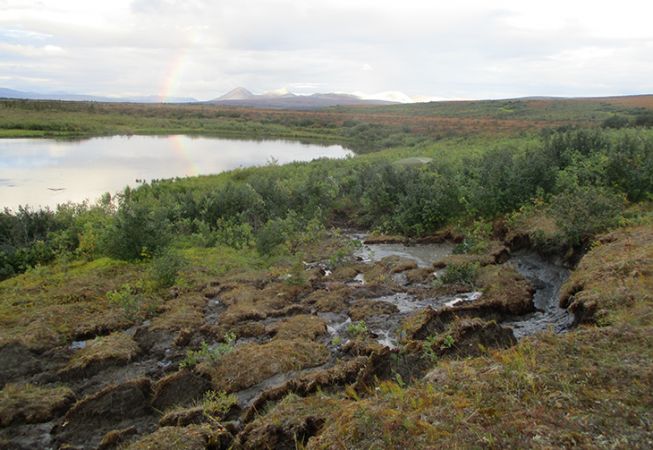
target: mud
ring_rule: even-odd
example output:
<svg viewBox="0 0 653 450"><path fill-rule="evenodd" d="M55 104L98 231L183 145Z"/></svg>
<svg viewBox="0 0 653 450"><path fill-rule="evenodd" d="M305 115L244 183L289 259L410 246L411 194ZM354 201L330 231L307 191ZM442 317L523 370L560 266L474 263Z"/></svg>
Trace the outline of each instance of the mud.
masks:
<svg viewBox="0 0 653 450"><path fill-rule="evenodd" d="M571 274L567 268L544 260L532 251L522 251L513 255L508 264L516 268L531 284L535 290L533 301L537 311L527 316L505 322L504 324L513 328L515 336L519 339L541 331L551 330L556 333L563 333L572 329L575 323L573 314L566 310L559 307L559 290Z"/></svg>

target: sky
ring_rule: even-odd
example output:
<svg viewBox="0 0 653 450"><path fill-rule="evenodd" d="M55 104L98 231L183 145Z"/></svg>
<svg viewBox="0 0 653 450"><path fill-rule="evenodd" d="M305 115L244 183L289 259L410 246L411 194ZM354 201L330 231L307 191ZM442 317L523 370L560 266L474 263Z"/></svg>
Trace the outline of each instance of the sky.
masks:
<svg viewBox="0 0 653 450"><path fill-rule="evenodd" d="M298 95L319 92L363 92L369 94L387 91L445 98L492 99L534 96L590 97L653 93L653 2L645 0L552 0L536 2L525 0L426 0L110 0L0 0L0 87L46 93L59 91L106 96L153 95L214 99L241 85L254 93L285 88Z"/></svg>

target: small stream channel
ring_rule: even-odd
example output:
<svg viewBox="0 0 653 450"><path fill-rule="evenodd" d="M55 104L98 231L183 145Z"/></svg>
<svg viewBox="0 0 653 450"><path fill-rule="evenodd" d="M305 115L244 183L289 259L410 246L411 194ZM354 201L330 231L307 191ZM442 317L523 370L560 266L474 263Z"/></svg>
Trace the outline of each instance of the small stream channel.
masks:
<svg viewBox="0 0 653 450"><path fill-rule="evenodd" d="M518 339L549 329L557 333L565 332L573 326L573 315L558 306L559 290L569 276L569 270L544 260L532 251L521 251L513 254L507 263L513 267L526 279L530 282L535 292L533 300L538 311L505 322L501 324L513 328L514 336ZM416 296L404 293L399 293L374 299L392 303L399 309L399 313L388 315L369 317L365 319L368 329L377 335L380 343L393 347L394 331L404 318L430 306L434 309L480 300L482 293L474 291L453 296L445 296L420 300ZM389 244L363 244L355 256L368 263L377 262L388 256L395 255L414 260L419 267L431 267L433 263L452 253L454 245L449 243L421 245ZM334 338L344 330L351 320L345 316L347 322L337 322L325 315L325 319L332 320L329 330ZM394 281L401 285L408 283L404 274L394 274ZM362 241L367 237L362 234L349 234L350 238ZM360 273L357 282L364 285L364 279Z"/></svg>
<svg viewBox="0 0 653 450"><path fill-rule="evenodd" d="M529 281L535 291L534 300L537 311L533 313L502 322L503 326L512 327L516 338L520 339L538 332L549 330L560 333L570 330L573 325L573 315L558 307L558 296L560 288L569 276L569 270L546 261L533 252L516 252L506 264L511 265ZM382 345L392 348L397 347L396 332L404 319L419 312L429 306L434 309L477 301L482 298L482 293L477 291L451 295L420 299L415 295L401 292L379 297L370 300L391 303L399 309L397 313L369 316L364 319L366 328ZM421 245L383 244L362 245L354 256L368 264L376 262L388 256L395 255L415 261L419 267L432 267L433 263L452 253L454 245L449 243ZM342 348L350 338L347 328L354 323L346 313L326 313L318 312L318 316L326 320L328 335L320 340L336 358L343 357ZM237 393L241 407L248 407L257 396L268 389L276 387L298 375L328 368L329 364L299 372L292 372L279 374L256 385ZM362 286L366 284L364 274L360 273L348 282L352 286ZM409 285L406 275L399 273L392 276L398 285ZM356 239L362 242L366 236L362 234L348 234L349 239Z"/></svg>

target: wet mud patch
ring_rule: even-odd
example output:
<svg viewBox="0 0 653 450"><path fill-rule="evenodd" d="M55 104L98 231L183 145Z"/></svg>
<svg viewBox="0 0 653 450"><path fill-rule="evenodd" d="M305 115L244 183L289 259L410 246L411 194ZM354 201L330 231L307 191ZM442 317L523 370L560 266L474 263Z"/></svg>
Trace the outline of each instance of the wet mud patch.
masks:
<svg viewBox="0 0 653 450"><path fill-rule="evenodd" d="M0 386L4 386L7 383L21 381L30 376L37 374L43 370L38 356L25 347L18 343L9 343L4 345L0 349L0 361L3 361L0 365Z"/></svg>
<svg viewBox="0 0 653 450"><path fill-rule="evenodd" d="M66 414L64 424L52 431L57 445L82 445L96 447L100 444L105 434L115 429L123 429L133 425L143 431L151 430L155 420L150 407L150 403L153 393L153 385L147 377L129 381L120 385L109 387L76 403Z"/></svg>
<svg viewBox="0 0 653 450"><path fill-rule="evenodd" d="M165 377L158 381L155 387L154 396L151 403L152 407L158 411L164 411L174 406L187 406L197 399L201 398L204 393L209 390L211 386L210 381L188 370L182 370Z"/></svg>

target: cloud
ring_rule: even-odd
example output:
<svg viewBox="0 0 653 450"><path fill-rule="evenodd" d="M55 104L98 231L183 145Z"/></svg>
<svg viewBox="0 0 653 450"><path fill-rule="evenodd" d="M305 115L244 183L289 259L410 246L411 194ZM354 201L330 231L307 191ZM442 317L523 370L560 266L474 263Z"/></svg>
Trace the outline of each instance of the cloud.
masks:
<svg viewBox="0 0 653 450"><path fill-rule="evenodd" d="M490 4L479 0L461 0L444 8L440 2L372 0L313 2L294 0L114 0L110 3L67 0L40 3L28 0L6 0L0 3L0 60L6 88L39 90L36 84L28 85L27 79L49 78L56 87L78 92L158 94L172 75L177 82L175 95L212 99L240 85L258 93L286 86L301 90L382 92L396 89L411 95L480 98L529 95L579 95L643 93L651 92L653 34L647 18L653 15L653 5L627 0L618 5L599 0L591 9L575 5L580 2L555 0L535 5L515 0L498 0Z"/></svg>

